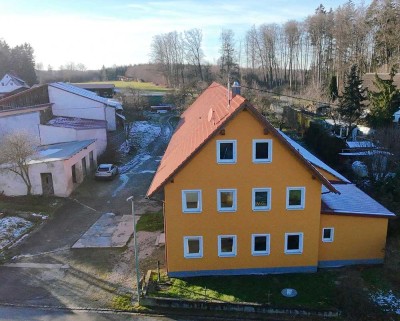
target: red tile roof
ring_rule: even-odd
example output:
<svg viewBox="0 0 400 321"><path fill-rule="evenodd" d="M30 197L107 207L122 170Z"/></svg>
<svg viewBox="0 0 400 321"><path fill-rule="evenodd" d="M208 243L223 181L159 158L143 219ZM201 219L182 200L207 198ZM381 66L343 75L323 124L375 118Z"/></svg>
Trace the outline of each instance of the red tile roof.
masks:
<svg viewBox="0 0 400 321"><path fill-rule="evenodd" d="M185 112L181 115L181 119L162 159L147 193L148 198L158 191L202 148L204 144L220 131L226 124L231 119L240 111L246 108L264 125L266 129L279 139L311 171L314 177L318 178L331 192L339 193L327 179L322 176L313 165L309 162L281 136L277 130L252 106L240 95L236 95L230 102L228 108L228 92L226 88L218 83L214 82L207 88Z"/></svg>

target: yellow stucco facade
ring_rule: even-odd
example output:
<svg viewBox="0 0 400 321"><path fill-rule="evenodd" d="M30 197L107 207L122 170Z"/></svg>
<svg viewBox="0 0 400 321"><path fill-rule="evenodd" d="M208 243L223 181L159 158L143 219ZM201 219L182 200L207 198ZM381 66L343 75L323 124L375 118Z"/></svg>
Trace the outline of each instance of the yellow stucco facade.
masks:
<svg viewBox="0 0 400 321"><path fill-rule="evenodd" d="M218 275L263 273L307 272L315 272L319 265L332 266L354 260L382 260L385 243L387 223L387 218L370 218L334 215L321 215L321 183L304 163L280 140L271 133L265 134L262 124L248 111L244 109L225 125L224 132L212 137L191 160L177 172L171 180L164 185L165 207L166 258L168 273L173 276ZM253 163L253 139L268 140L272 143L272 161L267 163ZM221 164L217 162L217 143L222 140L236 141L236 162L232 164ZM182 193L186 190L201 191L201 211L194 213L184 213L182 203ZM218 189L236 190L236 210L231 212L218 212ZM252 206L253 188L270 188L270 210L254 211ZM287 209L287 187L304 187L304 209ZM221 257L218 246L219 242L218 237L223 235L236 236L235 256ZM254 255L252 240L253 234L268 235L269 254ZM194 257L185 257L185 237L201 238L201 255ZM300 253L286 253L286 233L299 233L302 245ZM322 241L322 231L324 227L334 227L334 241L329 243ZM318 169L328 179L338 179L322 169Z"/></svg>

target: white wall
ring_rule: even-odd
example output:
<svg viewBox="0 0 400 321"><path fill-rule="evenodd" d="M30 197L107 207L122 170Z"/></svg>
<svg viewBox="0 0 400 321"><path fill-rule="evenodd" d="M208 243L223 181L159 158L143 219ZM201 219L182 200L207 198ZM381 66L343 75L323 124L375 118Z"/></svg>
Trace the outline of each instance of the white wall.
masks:
<svg viewBox="0 0 400 321"><path fill-rule="evenodd" d="M41 179L41 173L51 173L52 175L54 190L54 195L62 197L66 197L70 195L73 190L83 181L82 158L86 156L87 171L90 175L89 165L90 166L89 154L93 150L94 161L96 164L97 155L94 142L93 143L67 160L62 160L43 163L38 163L30 165L29 170L29 174L32 185L32 194L37 195L43 194ZM12 196L26 195L27 191L26 186L22 179L17 175L5 169L0 169L0 193L4 192L5 195ZM77 179L77 183L72 183L72 165L76 164Z"/></svg>
<svg viewBox="0 0 400 321"><path fill-rule="evenodd" d="M107 146L107 132L105 128L87 129L77 129L44 125L39 126L41 140L41 144L44 145L65 142L78 141L94 139L96 140L96 146L97 154L100 155L104 152Z"/></svg>
<svg viewBox="0 0 400 321"><path fill-rule="evenodd" d="M0 117L0 137L5 134L13 132L17 130L23 130L29 133L33 137L39 138L39 131L38 127L40 123L40 111L34 112L21 114L11 115L3 117Z"/></svg>
<svg viewBox="0 0 400 321"><path fill-rule="evenodd" d="M105 120L107 121L107 129L111 131L116 129L115 109L111 107L105 107L105 104L60 89L50 86L48 87L50 103L53 103L52 110L55 116L75 117L88 119Z"/></svg>

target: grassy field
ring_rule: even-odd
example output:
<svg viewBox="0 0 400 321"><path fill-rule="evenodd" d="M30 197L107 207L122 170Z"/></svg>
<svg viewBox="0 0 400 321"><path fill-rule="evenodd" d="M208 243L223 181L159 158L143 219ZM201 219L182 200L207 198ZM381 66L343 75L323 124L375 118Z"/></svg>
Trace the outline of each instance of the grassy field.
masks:
<svg viewBox="0 0 400 321"><path fill-rule="evenodd" d="M153 83L145 82L125 81L107 81L103 82L87 82L87 84L114 84L116 88L132 88L140 90L147 91L162 92L172 90L170 89L162 86L158 86Z"/></svg>

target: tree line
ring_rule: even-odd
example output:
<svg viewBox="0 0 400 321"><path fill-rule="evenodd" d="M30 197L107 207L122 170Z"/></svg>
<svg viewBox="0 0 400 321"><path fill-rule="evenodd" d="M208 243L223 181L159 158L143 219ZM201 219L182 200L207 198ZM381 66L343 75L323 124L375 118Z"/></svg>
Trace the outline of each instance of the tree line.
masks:
<svg viewBox="0 0 400 321"><path fill-rule="evenodd" d="M322 5L303 21L290 20L283 24L269 23L250 27L243 39L237 41L232 30L222 30L220 37L220 55L218 61L219 69L210 75L211 65L205 62L202 47L202 33L200 29L193 29L179 33L175 31L157 35L153 39L151 49L151 61L156 63L170 86L184 86L191 78L199 81L211 78L225 80L229 74L252 86L267 88L285 87L294 92L301 92L307 85L326 95L329 87L333 81L341 92L343 88L346 75L353 65L357 65L360 75L367 72L389 72L393 66L400 62L400 0L373 0L369 6L355 5L351 0L333 10L328 10Z"/></svg>
<svg viewBox="0 0 400 321"><path fill-rule="evenodd" d="M12 47L9 46L6 41L0 39L0 77L3 77L6 73L13 72L30 85L37 84L37 79L35 71L34 51L30 44L26 43Z"/></svg>

